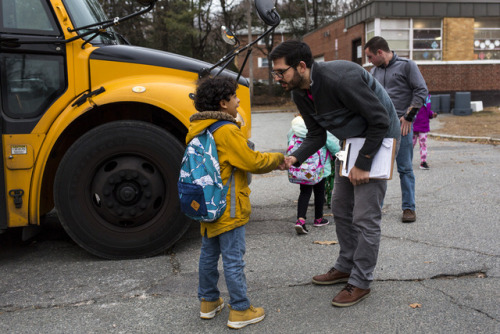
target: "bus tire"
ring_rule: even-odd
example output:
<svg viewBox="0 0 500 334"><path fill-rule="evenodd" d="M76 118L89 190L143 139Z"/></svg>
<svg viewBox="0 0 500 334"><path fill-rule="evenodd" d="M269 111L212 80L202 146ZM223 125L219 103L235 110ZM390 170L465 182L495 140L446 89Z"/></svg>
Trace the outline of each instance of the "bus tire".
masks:
<svg viewBox="0 0 500 334"><path fill-rule="evenodd" d="M190 220L181 213L178 199L177 184L181 161L185 147L170 133L152 124L138 121L114 121L97 127L83 135L69 148L58 167L54 185L54 197L56 209L62 225L71 238L80 246L96 256L109 259L120 259L141 258L155 255L171 247L188 229Z"/></svg>

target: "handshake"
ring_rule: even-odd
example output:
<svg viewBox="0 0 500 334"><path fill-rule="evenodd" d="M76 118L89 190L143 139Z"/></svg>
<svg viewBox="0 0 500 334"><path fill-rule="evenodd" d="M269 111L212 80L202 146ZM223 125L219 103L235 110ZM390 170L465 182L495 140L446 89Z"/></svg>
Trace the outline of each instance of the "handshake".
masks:
<svg viewBox="0 0 500 334"><path fill-rule="evenodd" d="M277 169L282 170L288 170L293 164L297 162L297 158L293 156L285 156L284 161L279 165L278 165Z"/></svg>

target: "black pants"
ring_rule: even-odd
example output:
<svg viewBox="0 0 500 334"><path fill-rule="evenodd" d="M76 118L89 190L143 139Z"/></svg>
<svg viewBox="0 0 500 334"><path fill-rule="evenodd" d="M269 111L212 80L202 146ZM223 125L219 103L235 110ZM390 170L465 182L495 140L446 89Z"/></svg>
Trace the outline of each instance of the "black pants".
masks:
<svg viewBox="0 0 500 334"><path fill-rule="evenodd" d="M324 199L325 189L325 177L320 182L314 185L300 185L300 193L298 201L298 207L297 218L306 218L307 209L312 192L314 191L315 220L323 217L323 209L325 198Z"/></svg>

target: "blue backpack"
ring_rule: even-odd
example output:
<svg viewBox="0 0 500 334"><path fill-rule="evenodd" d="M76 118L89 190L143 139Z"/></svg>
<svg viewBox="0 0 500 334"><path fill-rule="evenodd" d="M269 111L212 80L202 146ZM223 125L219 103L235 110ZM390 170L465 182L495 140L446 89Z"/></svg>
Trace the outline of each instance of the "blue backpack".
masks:
<svg viewBox="0 0 500 334"><path fill-rule="evenodd" d="M216 144L212 134L220 127L226 124L235 124L228 121L217 121L191 140L188 145L183 156L178 184L178 188L181 210L185 215L192 219L204 222L214 222L224 213L227 205L226 196L229 188L228 184L231 184L231 217L235 217L235 182L233 182L233 170L225 186L222 182Z"/></svg>

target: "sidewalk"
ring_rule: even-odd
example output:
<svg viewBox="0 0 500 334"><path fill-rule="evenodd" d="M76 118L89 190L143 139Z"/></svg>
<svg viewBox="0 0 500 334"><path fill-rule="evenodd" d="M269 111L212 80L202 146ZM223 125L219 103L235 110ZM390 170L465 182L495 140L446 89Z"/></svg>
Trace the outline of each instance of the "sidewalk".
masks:
<svg viewBox="0 0 500 334"><path fill-rule="evenodd" d="M439 131L442 127L442 123L440 119L452 116L452 114L448 113L441 113L438 117L430 121L430 128L431 132L428 135L428 137L439 139L441 138L446 139L459 141L470 142L484 141L492 143L500 143L500 138L490 137L483 137L463 136L453 135L440 133ZM466 115L461 117L467 117Z"/></svg>

